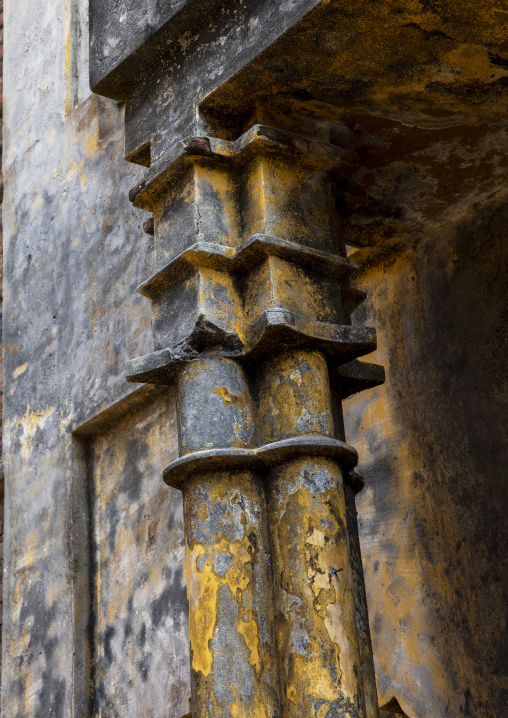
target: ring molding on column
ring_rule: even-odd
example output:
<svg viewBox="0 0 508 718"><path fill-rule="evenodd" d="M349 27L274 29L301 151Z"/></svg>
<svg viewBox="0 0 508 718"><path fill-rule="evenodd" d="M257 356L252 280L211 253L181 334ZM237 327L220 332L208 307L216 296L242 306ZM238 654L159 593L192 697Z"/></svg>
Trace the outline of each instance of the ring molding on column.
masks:
<svg viewBox="0 0 508 718"><path fill-rule="evenodd" d="M170 463L163 471L163 478L166 484L181 489L187 477L193 473L211 470L229 470L253 468L262 470L292 458L303 457L325 457L337 460L347 472L354 468L358 461L358 455L355 449L344 442L327 436L311 435L304 435L290 438L270 443L257 448L248 449L228 448L219 448L197 451L179 458Z"/></svg>

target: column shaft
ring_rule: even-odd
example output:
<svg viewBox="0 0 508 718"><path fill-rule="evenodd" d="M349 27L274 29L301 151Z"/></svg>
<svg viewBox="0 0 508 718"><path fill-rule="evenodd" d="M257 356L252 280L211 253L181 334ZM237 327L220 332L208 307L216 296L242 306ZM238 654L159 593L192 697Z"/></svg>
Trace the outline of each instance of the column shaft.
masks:
<svg viewBox="0 0 508 718"><path fill-rule="evenodd" d="M192 718L271 718L278 715L278 690L273 631L271 577L264 491L262 484L251 471L198 473L184 485L184 509L186 540L186 562L189 604L189 635L191 651Z"/></svg>
<svg viewBox="0 0 508 718"><path fill-rule="evenodd" d="M273 631L272 582L265 496L262 479L252 470L217 470L201 471L197 469L183 484L186 560L189 606L189 636L191 652L192 718L271 718L278 715L279 702ZM234 360L222 358L207 358L188 363L180 370L177 381L177 395L180 453L184 455L203 449L245 448L253 434L252 404L244 372Z"/></svg>
<svg viewBox="0 0 508 718"><path fill-rule="evenodd" d="M274 573L277 638L280 660L283 718L314 718L318 716L340 716L346 718L364 718L363 692L353 589L353 580L348 547L344 496L341 471L333 460L313 458L295 460L273 470L270 476L269 507Z"/></svg>
<svg viewBox="0 0 508 718"><path fill-rule="evenodd" d="M331 715L364 718L363 691L351 565L349 553L342 471L336 461L322 457L311 456L290 460L272 469L268 477L268 506L274 576L276 625L281 687L282 711L283 718L312 718ZM326 359L320 351L300 349L283 352L273 360L268 360L261 370L258 424L265 429L264 439L272 441L304 435L334 436L332 403Z"/></svg>

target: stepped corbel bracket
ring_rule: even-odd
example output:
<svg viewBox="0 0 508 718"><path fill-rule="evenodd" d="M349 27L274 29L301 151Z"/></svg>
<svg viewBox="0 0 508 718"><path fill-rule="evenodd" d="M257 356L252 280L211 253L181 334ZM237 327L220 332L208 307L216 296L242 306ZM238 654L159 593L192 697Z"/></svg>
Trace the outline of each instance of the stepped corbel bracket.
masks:
<svg viewBox="0 0 508 718"><path fill-rule="evenodd" d="M347 279L358 267L339 252L328 210L332 200L329 174L344 176L358 164L354 152L330 144L257 124L233 142L204 137L182 141L163 168L158 167L134 189L131 197L136 205L152 211L162 220L160 233L178 234L176 218L182 220L187 233L171 242L167 236L161 239L167 250L159 253L159 269L138 290L153 302L156 345L154 353L127 363L127 380L157 383L170 383L180 363L211 353L225 357L244 357L246 361L262 356L272 349L311 344L322 349L334 364L344 363L375 349L375 333L367 328L350 326L347 317L364 296L349 286ZM300 195L311 185L310 208L303 210ZM168 193L177 209L173 214L167 200ZM176 254L174 244L183 250Z"/></svg>

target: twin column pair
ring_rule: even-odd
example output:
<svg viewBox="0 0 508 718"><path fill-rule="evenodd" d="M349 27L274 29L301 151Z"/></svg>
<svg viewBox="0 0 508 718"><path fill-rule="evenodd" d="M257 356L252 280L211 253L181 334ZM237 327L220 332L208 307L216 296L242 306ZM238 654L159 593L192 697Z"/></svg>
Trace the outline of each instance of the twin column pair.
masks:
<svg viewBox="0 0 508 718"><path fill-rule="evenodd" d="M345 257L335 190L337 181L355 162L354 154L325 142L256 124L235 142L195 137L177 150L164 178L142 186L135 204L153 212L158 270L139 290L151 299L154 312L154 353L128 363L129 380L176 384L180 457L164 471L165 482L183 491L185 523L193 718L373 718L378 715L374 674L354 504L356 452L345 444L341 402L346 396L382 382L382 370L355 358L376 348L374 331L351 325L351 312L364 297L349 286L349 276L356 266Z"/></svg>

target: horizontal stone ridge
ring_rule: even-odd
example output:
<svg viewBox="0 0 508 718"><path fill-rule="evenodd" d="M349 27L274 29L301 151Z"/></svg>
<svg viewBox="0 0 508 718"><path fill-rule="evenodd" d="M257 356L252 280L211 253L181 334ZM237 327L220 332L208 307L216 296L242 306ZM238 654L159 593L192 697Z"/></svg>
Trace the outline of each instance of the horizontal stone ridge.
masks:
<svg viewBox="0 0 508 718"><path fill-rule="evenodd" d="M198 158L213 159L219 162L227 160L241 164L255 153L262 151L296 157L307 164L309 169L342 171L347 176L358 166L358 154L352 150L289 132L262 125L256 124L235 141L229 141L211 137L191 137L173 146L159 161L152 165L131 196L131 200L137 207L151 211L153 207L153 200L160 195L160 191L177 178L186 167L187 161Z"/></svg>
<svg viewBox="0 0 508 718"><path fill-rule="evenodd" d="M383 366L373 363L361 362L356 359L352 361L332 368L330 378L332 385L338 390L341 400L367 389L373 388L384 383L385 379L385 370Z"/></svg>
<svg viewBox="0 0 508 718"><path fill-rule="evenodd" d="M265 311L256 325L253 332L252 344L248 352L250 356L257 356L268 352L270 347L275 345L280 348L300 346L305 345L320 349L334 360L335 364L344 363L375 350L377 345L375 328L369 327L333 324L318 321L283 308L272 308Z"/></svg>
<svg viewBox="0 0 508 718"><path fill-rule="evenodd" d="M173 380L175 369L183 363L208 356L241 357L244 353L244 347L237 335L224 332L221 328L200 317L190 335L173 347L162 349L126 362L125 367L127 381L137 383L170 384Z"/></svg>
<svg viewBox="0 0 508 718"><path fill-rule="evenodd" d="M172 382L174 371L181 363L212 355L227 357L243 357L247 359L256 359L275 350L300 346L310 346L320 349L329 356L333 364L337 365L348 362L376 349L376 329L361 326L335 325L319 322L283 309L272 309L264 312L254 329L252 344L244 350L242 342L235 334L229 334L207 322L208 333L203 348L199 350L195 337L201 333L196 328L189 337L172 348L166 348L126 362L125 368L127 381L137 383L168 384Z"/></svg>
<svg viewBox="0 0 508 718"><path fill-rule="evenodd" d="M338 254L327 252L269 235L255 234L242 243L238 248L228 247L214 243L198 242L191 246L154 274L139 286L137 291L148 298L153 298L166 289L174 282L183 279L189 272L198 267L209 268L233 273L244 274L256 266L267 257L275 257L296 263L300 267L311 269L338 279L345 277L358 269L358 264Z"/></svg>
<svg viewBox="0 0 508 718"><path fill-rule="evenodd" d="M248 449L222 448L198 451L179 458L171 463L164 469L163 477L166 484L181 489L188 476L199 471L223 471L247 469L255 469L262 470L297 457L324 457L337 460L348 473L357 465L358 455L355 449L344 442L330 437L314 435L303 435L267 444L258 448Z"/></svg>

